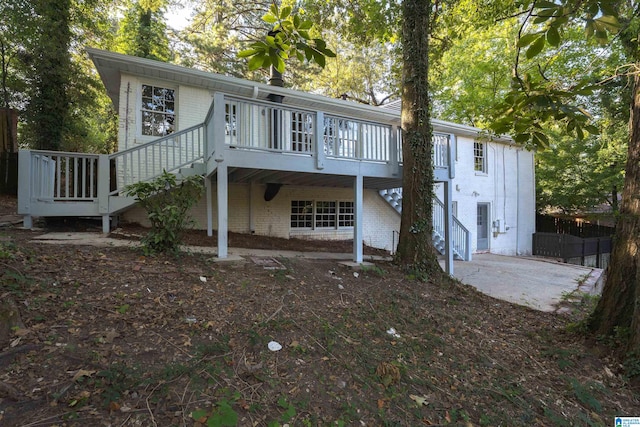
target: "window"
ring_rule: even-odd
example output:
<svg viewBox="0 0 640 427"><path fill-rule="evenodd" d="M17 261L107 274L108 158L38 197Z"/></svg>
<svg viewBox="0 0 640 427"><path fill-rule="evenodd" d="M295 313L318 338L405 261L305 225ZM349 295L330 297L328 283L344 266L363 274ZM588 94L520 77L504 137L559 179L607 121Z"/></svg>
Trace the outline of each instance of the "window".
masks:
<svg viewBox="0 0 640 427"><path fill-rule="evenodd" d="M312 228L313 214L313 201L291 201L291 228Z"/></svg>
<svg viewBox="0 0 640 427"><path fill-rule="evenodd" d="M339 202L338 227L354 227L354 202L344 201L346 202Z"/></svg>
<svg viewBox="0 0 640 427"><path fill-rule="evenodd" d="M155 136L163 136L171 134L175 131L175 90L171 89L148 85L142 85L142 116L141 120L142 126L142 135Z"/></svg>
<svg viewBox="0 0 640 427"><path fill-rule="evenodd" d="M474 170L477 172L487 173L486 166L486 156L485 147L484 143L478 142L474 142Z"/></svg>
<svg viewBox="0 0 640 427"><path fill-rule="evenodd" d="M291 228L302 229L330 229L354 227L354 202L350 201L303 201L295 200L291 202Z"/></svg>

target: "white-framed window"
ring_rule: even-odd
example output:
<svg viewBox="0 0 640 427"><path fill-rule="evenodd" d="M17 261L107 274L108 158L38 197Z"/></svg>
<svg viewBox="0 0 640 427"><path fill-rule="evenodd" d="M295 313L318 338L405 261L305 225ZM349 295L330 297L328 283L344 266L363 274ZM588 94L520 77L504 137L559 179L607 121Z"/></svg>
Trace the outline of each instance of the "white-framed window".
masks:
<svg viewBox="0 0 640 427"><path fill-rule="evenodd" d="M159 137L169 135L175 131L175 89L166 88L158 86L142 84L142 91L141 116L141 131L142 135Z"/></svg>
<svg viewBox="0 0 640 427"><path fill-rule="evenodd" d="M300 200L291 200L291 220L290 224L292 229L310 229L314 230L331 229L348 228L354 226L354 201L322 201Z"/></svg>
<svg viewBox="0 0 640 427"><path fill-rule="evenodd" d="M482 173L487 173L486 160L486 148L484 143L480 142L474 142L474 171Z"/></svg>
<svg viewBox="0 0 640 427"><path fill-rule="evenodd" d="M313 228L313 208L314 204L313 201L308 201L296 200L291 202L291 228L298 228L309 229Z"/></svg>

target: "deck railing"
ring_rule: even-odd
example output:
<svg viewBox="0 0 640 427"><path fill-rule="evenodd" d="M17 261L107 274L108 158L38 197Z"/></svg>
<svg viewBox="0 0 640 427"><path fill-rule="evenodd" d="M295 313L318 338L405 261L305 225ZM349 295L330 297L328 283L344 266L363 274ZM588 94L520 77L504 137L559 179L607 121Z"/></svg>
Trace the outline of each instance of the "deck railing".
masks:
<svg viewBox="0 0 640 427"><path fill-rule="evenodd" d="M31 198L42 201L75 201L95 201L98 191L98 182L97 175L99 155L51 151L33 150L31 154L31 174L30 178Z"/></svg>
<svg viewBox="0 0 640 427"><path fill-rule="evenodd" d="M313 155L316 151L314 134L320 129L322 142L324 146L321 151L328 158L358 160L376 162L402 162L401 133L399 129L389 124L378 123L292 107L271 102L263 102L251 99L224 96L224 114L225 144L236 148ZM433 167L444 168L450 167L451 138L450 134L434 133L433 140Z"/></svg>
<svg viewBox="0 0 640 427"><path fill-rule="evenodd" d="M89 202L96 202L98 214L103 215L122 209L122 204L110 206L109 196L121 195L127 185L152 179L166 171L173 172L200 161L207 164L206 173L212 173L216 162L224 160L223 150L231 148L318 157L318 161L326 159L386 163L393 167L402 163L401 130L392 121L377 123L353 117L347 117L275 103L236 97L215 93L213 104L203 123L111 155L106 155L33 150L20 153L20 181L27 183L19 196L21 213L67 215L71 210L71 205L56 211L51 202L74 202L74 210L82 203L83 215L91 214ZM433 151L434 167L450 168L452 135L435 133L433 139ZM43 203L31 210L31 201Z"/></svg>
<svg viewBox="0 0 640 427"><path fill-rule="evenodd" d="M153 179L162 174L165 170L169 172L178 170L195 162L203 159L205 146L204 125L199 124L153 141L118 152L109 156L111 167L115 167L117 179L115 185L110 185L110 195L118 194L128 185Z"/></svg>

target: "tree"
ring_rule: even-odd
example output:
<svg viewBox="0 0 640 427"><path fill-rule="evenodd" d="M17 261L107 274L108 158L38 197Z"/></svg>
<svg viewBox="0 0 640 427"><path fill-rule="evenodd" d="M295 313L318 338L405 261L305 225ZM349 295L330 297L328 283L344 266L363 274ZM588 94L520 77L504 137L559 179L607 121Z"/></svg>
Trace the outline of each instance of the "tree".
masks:
<svg viewBox="0 0 640 427"><path fill-rule="evenodd" d="M598 136L591 135L582 141L560 132L549 132L550 138L549 148L536 152L536 204L539 211L559 211L565 214L593 213L595 207L606 205L616 212L617 193L622 187L626 144L621 144L618 135L608 135L604 133ZM592 215L592 219L598 219Z"/></svg>
<svg viewBox="0 0 640 427"><path fill-rule="evenodd" d="M628 4L620 35L620 39L624 46L632 65L633 89L630 105L629 136L625 177L619 216L616 227L615 239L602 296L589 322L589 327L594 333L607 336L616 335L626 340L626 350L636 357L640 356L640 260L638 254L640 246L640 46L638 38L640 27L640 4Z"/></svg>
<svg viewBox="0 0 640 427"><path fill-rule="evenodd" d="M59 150L62 143L70 105L67 93L67 88L70 81L71 69L70 51L71 35L70 25L71 17L71 0L63 0L52 2L45 0L34 0L33 5L36 14L39 31L31 62L34 72L34 91L31 96L30 109L35 142L35 146L40 149L51 150Z"/></svg>
<svg viewBox="0 0 640 427"><path fill-rule="evenodd" d="M178 59L181 64L217 73L254 80L258 80L264 77L263 71L249 72L246 60L237 56L242 49L243 42L264 36L272 28L261 18L269 10L270 2L259 2L247 0L206 0L195 5L195 12L190 25L179 34L178 53Z"/></svg>
<svg viewBox="0 0 640 427"><path fill-rule="evenodd" d="M640 26L640 4L591 1L564 0L560 2L526 2L518 45L529 59L543 58L545 45L560 49L564 28L582 18L586 34L605 44L610 34L619 33L616 37L625 48L628 64L620 64L633 80L630 107L629 134L624 184L613 249L602 296L588 323L589 329L597 335L616 336L624 341L624 350L640 355L640 269L638 251L640 247L640 72L640 49L638 37ZM520 74L516 58L512 93L507 96L503 118L498 120L494 129L501 131L511 130L517 141L546 145L549 140L544 127L552 122L563 127L563 131L575 135L579 140L583 140L586 132L597 134L598 130L589 123L590 117L584 109L574 103L576 99L584 101L583 97L593 93L594 88L591 82L577 78L555 81L547 80L543 72Z"/></svg>
<svg viewBox="0 0 640 427"><path fill-rule="evenodd" d="M402 111L401 118L403 133L403 204L399 242L396 254L396 261L404 268L415 271L419 276L424 277L441 272L431 240L433 226L432 221L433 168L432 159L432 130L430 120L430 104L428 78L429 66L429 41L431 2L420 0L404 0L402 6L402 45L403 61L402 84Z"/></svg>
<svg viewBox="0 0 640 427"><path fill-rule="evenodd" d="M285 70L285 61L290 57L294 56L302 63L306 61L316 63L321 67L325 67L327 57L336 57L335 53L327 47L326 43L321 37L314 37L314 27L312 22L301 18L301 13L292 13L294 9L290 6L278 7L274 2L262 19L273 27L262 37L252 42L249 48L237 53L240 58L249 58L248 65L249 70L255 70L261 68L272 68L282 74Z"/></svg>
<svg viewBox="0 0 640 427"><path fill-rule="evenodd" d="M25 69L20 58L28 48L28 35L34 32L33 24L34 20L30 13L29 3L25 0L0 3L0 15L4 17L0 23L0 107L7 109L20 109L25 102L25 94L27 90ZM9 147L13 147L15 143L12 132L7 132ZM11 129L11 114L6 114L6 129Z"/></svg>
<svg viewBox="0 0 640 427"><path fill-rule="evenodd" d="M127 5L128 9L118 28L118 36L116 42L116 51L126 54L165 62L169 61L171 57L168 38L166 34L167 28L164 18L163 10L166 5L166 0L132 0Z"/></svg>

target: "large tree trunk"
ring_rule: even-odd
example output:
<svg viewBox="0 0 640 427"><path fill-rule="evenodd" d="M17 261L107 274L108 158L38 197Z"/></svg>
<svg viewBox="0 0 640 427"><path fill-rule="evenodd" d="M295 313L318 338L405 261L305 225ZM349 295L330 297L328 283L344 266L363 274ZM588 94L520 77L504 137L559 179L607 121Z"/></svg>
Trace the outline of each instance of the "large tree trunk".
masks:
<svg viewBox="0 0 640 427"><path fill-rule="evenodd" d="M396 261L402 266L423 276L441 272L432 243L432 203L433 180L432 149L430 115L430 103L428 87L428 43L430 28L430 14L431 2L427 0L405 0L402 5L403 11L403 26L402 30L403 54L402 120L403 138L403 192L401 226Z"/></svg>
<svg viewBox="0 0 640 427"><path fill-rule="evenodd" d="M70 107L67 92L70 78L71 66L69 49L71 38L70 21L71 0L57 0L53 2L43 0L34 2L36 12L40 18L40 31L38 43L35 53L36 93L32 96L31 107L34 111L32 120L36 135L36 148L47 150L60 150Z"/></svg>
<svg viewBox="0 0 640 427"><path fill-rule="evenodd" d="M626 172L619 217L617 222L613 249L602 296L594 312L589 320L589 328L598 335L617 335L628 338L628 351L634 351L640 354L640 256L638 252L640 248L640 75L636 74L634 78L634 89L631 110L630 126Z"/></svg>

